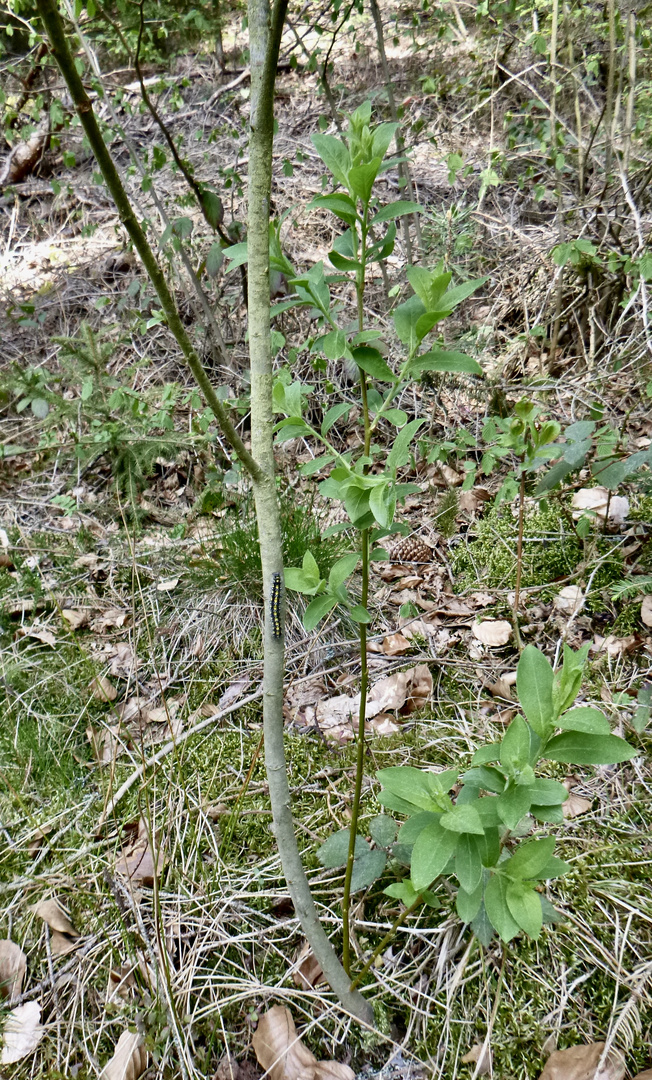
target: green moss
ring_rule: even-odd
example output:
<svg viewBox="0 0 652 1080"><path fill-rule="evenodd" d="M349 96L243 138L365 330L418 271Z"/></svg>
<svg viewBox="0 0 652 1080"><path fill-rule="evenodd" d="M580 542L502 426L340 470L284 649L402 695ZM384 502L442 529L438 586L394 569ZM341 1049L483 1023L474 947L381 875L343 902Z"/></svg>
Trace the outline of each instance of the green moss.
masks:
<svg viewBox="0 0 652 1080"><path fill-rule="evenodd" d="M479 583L488 588L508 588L514 586L516 579L516 544L517 522L509 507L502 506L492 510L476 524L466 541L451 548L451 565L459 586L463 588L477 587ZM522 580L523 587L549 584L574 572L583 555L582 543L556 504L543 502L526 515L523 541Z"/></svg>

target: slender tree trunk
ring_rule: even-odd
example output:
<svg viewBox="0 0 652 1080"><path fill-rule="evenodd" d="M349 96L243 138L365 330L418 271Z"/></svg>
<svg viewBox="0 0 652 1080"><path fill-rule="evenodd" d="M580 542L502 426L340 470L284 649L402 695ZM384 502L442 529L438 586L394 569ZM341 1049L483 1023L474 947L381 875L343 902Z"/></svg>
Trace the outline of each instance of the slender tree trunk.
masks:
<svg viewBox="0 0 652 1080"><path fill-rule="evenodd" d="M265 0L251 0L250 27L254 24L252 58L252 140L250 160L250 262L255 270L249 290L253 311L250 315L253 447L260 461L247 449L218 396L184 326L164 274L138 220L100 130L93 108L74 62L56 0L37 0L37 7L56 62L67 85L85 133L126 230L155 289L169 327L208 405L213 411L223 433L249 475L253 485L257 508L266 598L269 597L273 573L282 573L280 517L276 498L272 441L271 384L272 380L269 323L268 231L273 129L273 88L286 0L277 0L270 34ZM301 861L292 822L283 743L282 693L283 687L283 640L276 633L266 601L264 700L264 722L268 775L276 834L284 872L303 930L326 977L344 1008L364 1022L373 1024L372 1006L356 991L351 993L350 983L320 923Z"/></svg>
<svg viewBox="0 0 652 1080"><path fill-rule="evenodd" d="M282 540L280 514L276 491L273 448L272 365L270 334L269 239L273 133L273 96L277 61L287 0L275 0L270 22L269 0L248 0L248 17L250 41L251 97L248 204L248 323L251 381L252 452L264 475L254 483L266 609L265 630L263 717L266 763L275 834L288 887L303 930L329 983L346 1009L366 1023L374 1023L371 1005L356 991L350 992L350 982L320 922L302 865L292 818L284 746L283 693L284 659L283 620L281 611L280 628L269 603L276 574L282 582Z"/></svg>

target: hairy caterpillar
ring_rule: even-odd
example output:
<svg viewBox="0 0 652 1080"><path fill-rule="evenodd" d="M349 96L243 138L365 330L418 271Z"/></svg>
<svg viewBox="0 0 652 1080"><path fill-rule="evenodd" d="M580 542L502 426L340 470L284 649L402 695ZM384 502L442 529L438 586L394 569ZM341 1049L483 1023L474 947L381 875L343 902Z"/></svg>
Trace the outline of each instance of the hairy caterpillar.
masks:
<svg viewBox="0 0 652 1080"><path fill-rule="evenodd" d="M275 639L281 639L283 632L283 628L281 612L281 575L275 572L272 576L272 586L270 600L270 613L272 625L272 637Z"/></svg>

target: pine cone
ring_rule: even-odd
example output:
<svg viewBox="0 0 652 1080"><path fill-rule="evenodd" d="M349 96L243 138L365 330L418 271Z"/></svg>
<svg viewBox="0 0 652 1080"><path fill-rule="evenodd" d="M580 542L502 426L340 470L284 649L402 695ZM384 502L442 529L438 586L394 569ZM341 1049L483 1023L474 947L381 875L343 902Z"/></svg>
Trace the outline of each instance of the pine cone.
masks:
<svg viewBox="0 0 652 1080"><path fill-rule="evenodd" d="M412 562L417 562L422 563L431 561L433 556L432 549L422 540L418 537L414 536L409 536L402 539L393 547L392 554L393 560L401 563Z"/></svg>

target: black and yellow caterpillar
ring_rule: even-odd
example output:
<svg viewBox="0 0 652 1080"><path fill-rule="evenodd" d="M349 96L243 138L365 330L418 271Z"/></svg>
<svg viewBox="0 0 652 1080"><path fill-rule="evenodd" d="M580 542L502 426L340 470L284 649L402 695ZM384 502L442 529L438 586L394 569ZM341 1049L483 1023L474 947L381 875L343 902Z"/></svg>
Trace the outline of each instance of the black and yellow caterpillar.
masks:
<svg viewBox="0 0 652 1080"><path fill-rule="evenodd" d="M282 593L281 576L278 572L272 575L272 583L270 601L270 614L272 626L272 637L277 640L281 638L283 634L283 626L281 610Z"/></svg>

